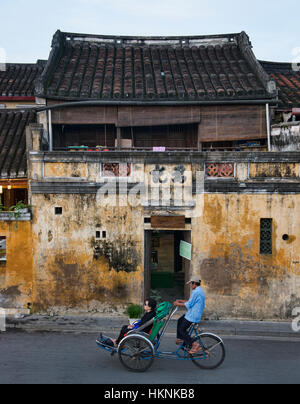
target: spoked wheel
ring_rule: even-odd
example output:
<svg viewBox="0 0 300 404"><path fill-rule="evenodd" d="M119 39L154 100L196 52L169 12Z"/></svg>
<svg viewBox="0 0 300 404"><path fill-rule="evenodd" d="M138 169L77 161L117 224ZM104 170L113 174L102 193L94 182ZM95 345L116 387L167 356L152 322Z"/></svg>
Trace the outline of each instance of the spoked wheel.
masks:
<svg viewBox="0 0 300 404"><path fill-rule="evenodd" d="M193 363L197 366L203 369L214 369L220 366L223 362L225 358L225 348L222 339L213 334L205 333L198 336L197 341L201 347L199 351L195 354L191 355Z"/></svg>
<svg viewBox="0 0 300 404"><path fill-rule="evenodd" d="M143 372L150 368L154 360L154 348L152 343L146 337L139 335L127 335L121 342L118 348L118 352L119 358L124 367L131 371L139 372Z"/></svg>

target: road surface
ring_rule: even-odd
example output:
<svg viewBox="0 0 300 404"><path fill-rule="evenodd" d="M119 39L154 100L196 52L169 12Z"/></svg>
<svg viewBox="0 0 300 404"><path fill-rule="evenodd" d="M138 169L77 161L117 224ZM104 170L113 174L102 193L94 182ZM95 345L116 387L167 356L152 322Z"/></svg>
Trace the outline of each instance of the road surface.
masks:
<svg viewBox="0 0 300 404"><path fill-rule="evenodd" d="M71 334L9 331L0 335L0 384L128 384L226 384L254 383L295 384L300 382L300 341L231 337L224 337L227 355L225 361L221 367L211 371L199 369L190 362L162 359L155 359L153 366L146 373L138 374L127 371L121 364L117 356L112 357L107 353L98 348L95 342L97 335L91 334ZM167 350L175 350L174 337L166 334L163 348Z"/></svg>

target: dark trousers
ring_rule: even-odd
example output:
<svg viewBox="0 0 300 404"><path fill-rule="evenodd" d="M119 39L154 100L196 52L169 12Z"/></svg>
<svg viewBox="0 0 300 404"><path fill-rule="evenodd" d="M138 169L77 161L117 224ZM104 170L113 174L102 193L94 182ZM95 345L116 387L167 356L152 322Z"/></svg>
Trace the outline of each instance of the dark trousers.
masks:
<svg viewBox="0 0 300 404"><path fill-rule="evenodd" d="M124 337L125 335L129 330L128 327L128 325L124 326L123 326L120 332L120 334L117 340L116 339L117 346Z"/></svg>
<svg viewBox="0 0 300 404"><path fill-rule="evenodd" d="M192 322L189 321L185 319L185 316L183 316L178 320L177 329L177 337L178 339L182 339L185 342L186 346L190 346L193 344L193 340L190 335L189 335L187 330L188 330L192 323Z"/></svg>

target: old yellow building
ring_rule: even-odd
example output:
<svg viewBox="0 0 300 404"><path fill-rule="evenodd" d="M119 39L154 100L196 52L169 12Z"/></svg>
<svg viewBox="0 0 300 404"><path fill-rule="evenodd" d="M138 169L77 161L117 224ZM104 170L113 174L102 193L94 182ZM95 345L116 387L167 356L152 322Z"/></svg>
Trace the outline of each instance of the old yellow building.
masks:
<svg viewBox="0 0 300 404"><path fill-rule="evenodd" d="M35 301L39 309L51 307L68 307L105 309L133 301L140 302L149 292L151 278L161 271L160 281L163 282L168 270L173 278L180 272L186 281L192 273L200 275L208 297L207 311L224 317L271 318L287 318L299 302L299 278L300 264L297 258L299 254L299 221L297 205L299 198L299 162L296 154L283 156L292 162L281 163L283 155L269 153L253 154L257 163L248 163L248 153L237 153L230 158L234 176L228 178L210 177L211 166L220 167L228 157L227 153L212 153L207 156L202 153L172 157L163 153L151 154L132 153L131 160L133 175L127 182L100 182L101 165L113 158L111 152L100 158L94 153L75 153L69 158L54 153L50 156L34 151L32 155L32 174L36 181L31 181L32 203L39 211L33 222L36 287ZM163 180L172 181L175 166L180 163L191 183L184 186L184 198L176 203L174 198L176 185L164 183L159 191L150 173L157 170L157 161L165 170ZM192 244L192 261L183 260L175 266L174 253L179 258L175 243L177 237ZM113 153L113 157L123 161L124 153ZM163 201L161 196L170 192L170 199ZM158 236L164 252L155 242ZM198 172L199 177L198 192L195 176ZM178 293L185 294L183 289L175 288ZM177 185L177 195L182 186ZM200 180L205 174L204 185Z"/></svg>
<svg viewBox="0 0 300 404"><path fill-rule="evenodd" d="M300 193L300 161L298 152L271 152L272 142L270 111L278 102L276 85L253 55L249 39L245 33L240 34L194 37L147 38L111 37L62 33L58 31L54 36L50 58L36 85L37 120L28 124L26 132L28 195L32 213L30 222L21 223L18 232L28 232L26 244L31 253L26 254L29 269L24 276L10 265L9 249L17 246L17 240L8 239L13 231L5 230L14 223L4 223L1 236L7 237L7 255L6 272L19 274L0 288L0 299L7 295L11 286L19 289L19 299L5 300L20 305L30 302L35 311L119 311L130 302L140 303L149 295L168 300L189 296L185 281L193 274L201 276L207 297L206 316L216 313L223 318L289 318L294 307L300 306L299 215L297 207ZM191 257L182 249L191 247Z"/></svg>

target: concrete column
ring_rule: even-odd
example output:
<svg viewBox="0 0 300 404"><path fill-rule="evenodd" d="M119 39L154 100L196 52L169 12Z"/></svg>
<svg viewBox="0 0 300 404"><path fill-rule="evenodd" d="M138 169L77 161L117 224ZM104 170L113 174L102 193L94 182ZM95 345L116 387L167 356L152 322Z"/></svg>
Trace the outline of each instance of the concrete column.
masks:
<svg viewBox="0 0 300 404"><path fill-rule="evenodd" d="M26 146L27 152L34 151L40 151L41 149L41 144L43 132L43 126L40 124L30 124L26 129Z"/></svg>

